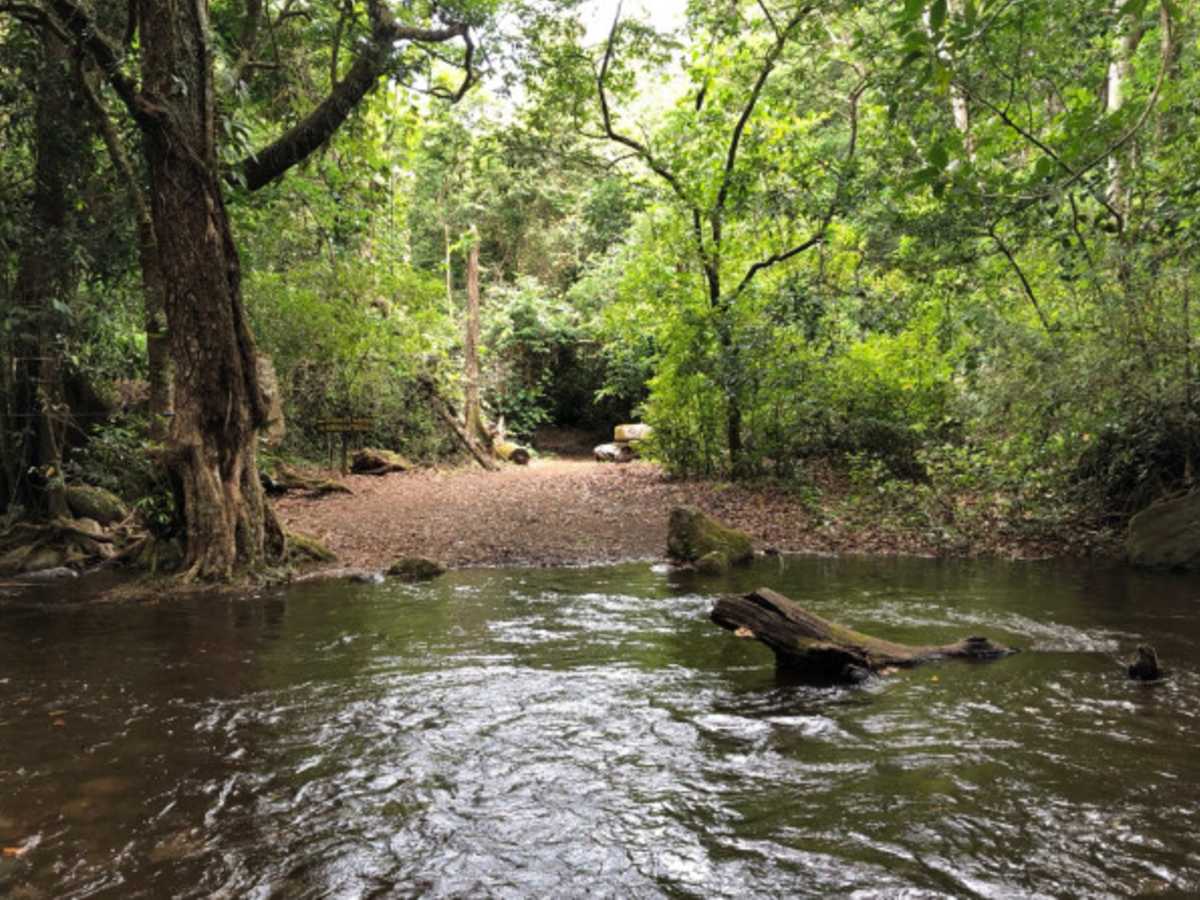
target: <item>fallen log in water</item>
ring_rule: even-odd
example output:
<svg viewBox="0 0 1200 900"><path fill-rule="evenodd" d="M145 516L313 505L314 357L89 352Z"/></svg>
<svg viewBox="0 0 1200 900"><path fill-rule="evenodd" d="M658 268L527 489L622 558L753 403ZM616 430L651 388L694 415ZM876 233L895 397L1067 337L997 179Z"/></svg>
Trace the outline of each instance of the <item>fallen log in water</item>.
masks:
<svg viewBox="0 0 1200 900"><path fill-rule="evenodd" d="M860 681L887 668L906 667L941 658L995 659L1015 653L1014 649L995 643L984 637L969 637L947 645L908 645L876 638L825 620L778 593L766 588L760 588L744 596L721 598L710 615L716 624L741 636L755 638L774 650L779 668L804 680L822 683L843 683Z"/></svg>

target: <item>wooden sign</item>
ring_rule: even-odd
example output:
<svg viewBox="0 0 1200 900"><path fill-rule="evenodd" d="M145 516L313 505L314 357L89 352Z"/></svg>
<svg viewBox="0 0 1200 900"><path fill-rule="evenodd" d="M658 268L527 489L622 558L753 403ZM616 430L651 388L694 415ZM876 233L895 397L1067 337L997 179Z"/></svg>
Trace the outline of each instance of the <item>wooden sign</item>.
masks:
<svg viewBox="0 0 1200 900"><path fill-rule="evenodd" d="M330 418L316 421L316 426L322 433L357 433L370 431L373 426L372 420L364 418Z"/></svg>

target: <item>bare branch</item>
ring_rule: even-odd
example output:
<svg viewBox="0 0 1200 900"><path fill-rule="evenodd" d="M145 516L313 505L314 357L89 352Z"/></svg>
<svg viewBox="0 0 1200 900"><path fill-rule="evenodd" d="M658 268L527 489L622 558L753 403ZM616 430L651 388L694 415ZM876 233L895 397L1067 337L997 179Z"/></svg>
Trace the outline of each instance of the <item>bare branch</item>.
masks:
<svg viewBox="0 0 1200 900"><path fill-rule="evenodd" d="M715 229L719 232L720 216L724 209L743 133L753 113L763 89L791 33L811 10L811 6L805 6L795 13L781 32L776 28L777 38L767 54L755 83L733 131L727 153L722 179L713 212ZM719 243L719 236L714 235L714 239Z"/></svg>
<svg viewBox="0 0 1200 900"><path fill-rule="evenodd" d="M733 299L741 295L759 272L786 261L813 247L822 243L842 201L845 184L845 173L856 154L859 128L858 119L858 105L868 83L863 77L851 92L848 98L848 107L850 126L850 132L838 179L838 185L817 229L803 242L785 251L774 254L750 266L734 291Z"/></svg>
<svg viewBox="0 0 1200 900"><path fill-rule="evenodd" d="M1005 257L1019 279L1023 290L1037 314L1040 321L1047 334L1053 337L1054 331L1045 314L1030 283L1015 257L1008 247L996 232L994 226L988 230L988 234Z"/></svg>
<svg viewBox="0 0 1200 900"><path fill-rule="evenodd" d="M719 275L706 247L703 234L701 210L688 196L682 184L674 173L658 160L647 145L617 131L614 127L606 89L606 81L613 54L615 38L619 28L623 4L619 2L607 42L600 70L597 75L597 86L605 135L611 140L632 150L640 160L669 185L674 193L692 213L693 237L710 286L719 284Z"/></svg>

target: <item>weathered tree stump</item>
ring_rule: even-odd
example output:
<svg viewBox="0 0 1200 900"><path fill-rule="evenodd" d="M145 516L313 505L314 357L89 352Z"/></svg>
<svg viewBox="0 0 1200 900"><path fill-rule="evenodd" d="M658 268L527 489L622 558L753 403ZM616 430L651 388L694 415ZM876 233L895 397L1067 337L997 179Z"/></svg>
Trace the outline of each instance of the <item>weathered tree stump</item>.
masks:
<svg viewBox="0 0 1200 900"><path fill-rule="evenodd" d="M946 658L992 660L1018 652L983 637L970 637L946 645L908 645L876 638L825 620L778 593L766 588L760 588L744 596L721 598L710 615L716 624L741 636L755 638L774 650L779 668L803 680L818 683L855 683L892 667L911 667L924 662Z"/></svg>

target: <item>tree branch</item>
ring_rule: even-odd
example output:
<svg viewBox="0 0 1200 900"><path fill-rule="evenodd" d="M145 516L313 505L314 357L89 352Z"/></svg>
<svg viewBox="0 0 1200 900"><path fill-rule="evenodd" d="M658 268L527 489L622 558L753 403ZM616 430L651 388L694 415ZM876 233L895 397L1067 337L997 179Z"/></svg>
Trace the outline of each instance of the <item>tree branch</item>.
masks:
<svg viewBox="0 0 1200 900"><path fill-rule="evenodd" d="M988 234L1005 257L1017 276L1027 297L1035 310L1042 325L1047 334L1053 337L1055 333L1044 312L1025 274L1013 254L996 232L994 226L988 229Z"/></svg>
<svg viewBox="0 0 1200 900"><path fill-rule="evenodd" d="M758 273L779 263L784 262L817 245L822 243L842 200L842 195L845 184L845 171L857 153L858 129L858 104L867 86L867 81L864 76L851 92L848 99L850 128L846 151L843 157L842 170L838 177L838 185L818 228L804 241L788 250L774 254L751 265L734 291L733 298L740 296Z"/></svg>
<svg viewBox="0 0 1200 900"><path fill-rule="evenodd" d="M705 245L702 224L702 213L699 207L691 201L679 180L671 170L658 160L647 145L617 131L614 127L605 84L612 58L615 38L619 27L623 4L619 2L607 42L600 70L597 75L597 86L604 130L608 139L631 149L642 162L667 183L692 214L693 234L699 256L711 289L713 285L719 285L719 276Z"/></svg>
<svg viewBox="0 0 1200 900"><path fill-rule="evenodd" d="M721 182L713 212L714 223L719 233L719 221L725 205L742 137L764 87L791 33L800 22L811 10L811 6L804 6L788 22L781 31L776 29L777 38L768 52L758 76L731 136ZM774 21L770 21L774 29Z"/></svg>
<svg viewBox="0 0 1200 900"><path fill-rule="evenodd" d="M464 60L467 70L463 84L450 99L459 100L474 81L473 63L474 47L466 24L455 23L442 28L417 28L397 25L387 11L378 3L370 3L374 25L371 39L358 55L344 78L335 84L324 100L294 126L268 146L251 155L238 164L243 184L250 190L260 189L305 159L333 135L363 98L386 72L395 55L395 44L400 41L442 43L461 37L466 45Z"/></svg>
<svg viewBox="0 0 1200 900"><path fill-rule="evenodd" d="M79 5L71 0L48 0L48 4L61 24L71 34L74 43L94 59L130 113L140 125L157 124L162 120L162 111L151 105L141 96L137 83L123 71L124 54L116 43L99 29L94 19Z"/></svg>

